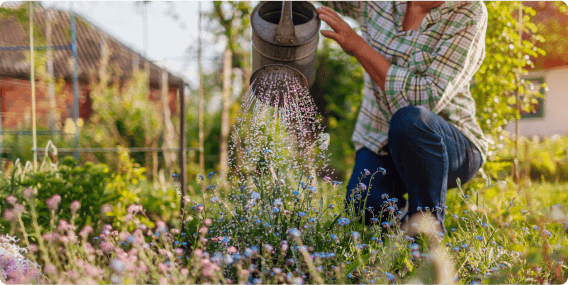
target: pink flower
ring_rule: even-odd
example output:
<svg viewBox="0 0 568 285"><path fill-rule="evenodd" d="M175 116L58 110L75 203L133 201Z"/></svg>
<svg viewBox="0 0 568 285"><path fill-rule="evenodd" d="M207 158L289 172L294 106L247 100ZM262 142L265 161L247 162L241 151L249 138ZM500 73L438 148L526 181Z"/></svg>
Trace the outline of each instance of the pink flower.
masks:
<svg viewBox="0 0 568 285"><path fill-rule="evenodd" d="M194 253L196 256L201 256L203 252L201 249L196 249L195 248Z"/></svg>
<svg viewBox="0 0 568 285"><path fill-rule="evenodd" d="M77 278L78 275L76 271L72 270L71 270L66 274L68 275L70 279L74 279Z"/></svg>
<svg viewBox="0 0 568 285"><path fill-rule="evenodd" d="M184 251L184 250L180 248L178 248L174 249L174 251L175 255L179 256L183 255Z"/></svg>
<svg viewBox="0 0 568 285"><path fill-rule="evenodd" d="M32 198L33 193L31 189L32 188L27 187L29 188L27 188L24 190L24 194L25 198Z"/></svg>
<svg viewBox="0 0 568 285"><path fill-rule="evenodd" d="M133 215L129 213L123 217L123 221L126 222L131 221L133 219Z"/></svg>
<svg viewBox="0 0 568 285"><path fill-rule="evenodd" d="M89 253L87 254L94 252L94 248L92 246L89 242L85 242L83 245L83 247L86 253Z"/></svg>
<svg viewBox="0 0 568 285"><path fill-rule="evenodd" d="M199 233L203 234L207 233L208 229L206 227L202 227L199 229Z"/></svg>
<svg viewBox="0 0 568 285"><path fill-rule="evenodd" d="M156 223L156 227L157 231L165 231L163 230L167 231L167 227L166 223L160 220L159 219Z"/></svg>
<svg viewBox="0 0 568 285"><path fill-rule="evenodd" d="M33 253L34 253L38 251L38 246L35 244L29 244L31 245L27 248Z"/></svg>
<svg viewBox="0 0 568 285"><path fill-rule="evenodd" d="M215 271L219 268L216 264L212 263L209 259L202 259L200 260L202 267L202 274L205 276L212 276Z"/></svg>
<svg viewBox="0 0 568 285"><path fill-rule="evenodd" d="M122 241L126 240L130 235L127 231L122 231L119 235L119 239Z"/></svg>
<svg viewBox="0 0 568 285"><path fill-rule="evenodd" d="M49 242L54 241L57 237L58 239L58 235L55 233L48 232L43 235L43 238L44 240Z"/></svg>
<svg viewBox="0 0 568 285"><path fill-rule="evenodd" d="M13 205L17 202L17 198L11 195L6 198L6 199L9 204Z"/></svg>
<svg viewBox="0 0 568 285"><path fill-rule="evenodd" d="M175 229L172 229L170 230L172 234L179 234L179 230L174 228Z"/></svg>
<svg viewBox="0 0 568 285"><path fill-rule="evenodd" d="M131 204L127 209L127 212L134 215L134 214L138 213L142 213L143 211L143 207L140 205Z"/></svg>
<svg viewBox="0 0 568 285"><path fill-rule="evenodd" d="M69 243L69 238L65 236L60 236L59 239L61 242L65 244Z"/></svg>
<svg viewBox="0 0 568 285"><path fill-rule="evenodd" d="M47 264L44 268L44 271L49 274L53 274L55 273L57 269L56 268L53 264L49 263L51 264Z"/></svg>
<svg viewBox="0 0 568 285"><path fill-rule="evenodd" d="M183 199L185 202L186 203L190 203L191 201L188 195L185 195L183 198Z"/></svg>
<svg viewBox="0 0 568 285"><path fill-rule="evenodd" d="M207 226L211 226L212 222L213 221L209 218L208 218L204 220L204 224Z"/></svg>
<svg viewBox="0 0 568 285"><path fill-rule="evenodd" d="M79 202L79 201L76 200L72 202L70 206L71 212L73 213L77 212L80 208L81 206Z"/></svg>
<svg viewBox="0 0 568 285"><path fill-rule="evenodd" d="M75 242L77 241L77 235L73 232L68 232L68 237L70 241L74 243Z"/></svg>
<svg viewBox="0 0 568 285"><path fill-rule="evenodd" d="M23 205L19 204L16 203L14 207L14 212L19 215L20 214L24 212L25 211L25 207Z"/></svg>
<svg viewBox="0 0 568 285"><path fill-rule="evenodd" d="M328 176L325 176L323 179L324 182L330 182L331 180L332 179Z"/></svg>
<svg viewBox="0 0 568 285"><path fill-rule="evenodd" d="M9 221L13 221L12 220L15 216L13 211L8 209L4 212L4 216L5 220Z"/></svg>
<svg viewBox="0 0 568 285"><path fill-rule="evenodd" d="M87 238L89 234L93 232L93 228L89 225L88 225L84 227L79 234L81 236L84 238Z"/></svg>
<svg viewBox="0 0 568 285"><path fill-rule="evenodd" d="M108 253L114 250L115 247L114 246L112 243L107 241L107 242L102 243L100 247L101 247L102 250L106 253Z"/></svg>
<svg viewBox="0 0 568 285"><path fill-rule="evenodd" d="M64 220L63 219L59 221L59 224L58 229L62 232L68 231L72 231L74 230L74 226L73 226Z"/></svg>
<svg viewBox="0 0 568 285"><path fill-rule="evenodd" d="M46 203L48 207L52 210L56 210L57 209L60 202L61 202L61 198L60 195L56 194L55 195L48 199Z"/></svg>
<svg viewBox="0 0 568 285"><path fill-rule="evenodd" d="M84 266L85 268L85 272L89 275L93 277L97 277L99 274L99 270L95 267L94 267L88 263L87 262Z"/></svg>
<svg viewBox="0 0 568 285"><path fill-rule="evenodd" d="M182 268L180 271L181 275L185 277L187 277L189 273L189 270L186 268Z"/></svg>
<svg viewBox="0 0 568 285"><path fill-rule="evenodd" d="M160 284L169 284L167 278L163 276L160 278Z"/></svg>
<svg viewBox="0 0 568 285"><path fill-rule="evenodd" d="M233 254L237 252L237 251L236 247L232 246L231 246L227 248L227 252L230 254Z"/></svg>
<svg viewBox="0 0 568 285"><path fill-rule="evenodd" d="M160 263L158 266L159 270L166 271L167 271L168 267L168 266L163 263Z"/></svg>
<svg viewBox="0 0 568 285"><path fill-rule="evenodd" d="M117 230L115 230L111 232L111 235L116 237L117 235L118 237L118 233L119 234Z"/></svg>

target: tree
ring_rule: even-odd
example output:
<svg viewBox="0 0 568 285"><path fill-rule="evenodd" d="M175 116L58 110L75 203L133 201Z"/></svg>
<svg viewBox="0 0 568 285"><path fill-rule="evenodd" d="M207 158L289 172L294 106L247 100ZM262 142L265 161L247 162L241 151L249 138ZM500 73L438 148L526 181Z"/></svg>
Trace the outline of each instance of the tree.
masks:
<svg viewBox="0 0 568 285"><path fill-rule="evenodd" d="M216 20L222 26L217 35L226 37L227 43L224 54L223 75L222 107L221 130L220 153L220 162L221 181L225 181L227 176L228 167L229 145L229 137L231 121L230 115L231 97L231 78L233 65L233 56L237 56L237 62L240 67L244 67L246 76L250 74L250 67L245 67L250 65L246 59L248 58L250 51L244 51L238 44L238 40L248 37L245 33L250 25L250 18L251 8L249 3L245 1L241 1L237 2L233 1L225 2L217 1L213 3L214 9L209 18ZM222 6L223 3L228 4L228 9L224 10ZM248 81L247 77L244 81Z"/></svg>
<svg viewBox="0 0 568 285"><path fill-rule="evenodd" d="M536 12L530 7L522 6L523 15L522 24L518 21L519 2L487 1L486 4L489 16L486 38L486 58L474 77L471 87L471 92L476 102L477 112L477 118L485 134L491 140L489 158L491 159L494 152L499 145L494 142L504 133L503 126L517 118L520 118L520 110L517 110L515 96L516 92L523 95L523 100L519 102L522 110L531 111L531 106L536 103L540 88L531 93L530 88L530 81L520 79L521 75L526 75L529 69L534 67L534 63L530 61L530 57L536 58L539 54L544 55L544 51L536 46L536 42L543 42L544 38L537 33L537 28L532 20ZM519 33L520 27L523 31L521 39Z"/></svg>

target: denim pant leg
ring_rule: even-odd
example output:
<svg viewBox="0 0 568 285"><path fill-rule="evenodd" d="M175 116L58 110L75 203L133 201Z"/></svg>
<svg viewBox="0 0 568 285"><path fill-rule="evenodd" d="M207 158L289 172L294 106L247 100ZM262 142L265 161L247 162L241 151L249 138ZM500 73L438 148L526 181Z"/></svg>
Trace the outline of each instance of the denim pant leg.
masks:
<svg viewBox="0 0 568 285"><path fill-rule="evenodd" d="M417 212L420 206L423 210L426 206L435 213L445 232L446 230L443 224L445 215L446 195L449 188L457 187L456 181L458 177L463 184L471 180L476 175L482 164L482 157L476 147L455 127L426 108L418 106L408 106L400 109L392 116L388 133L391 155L408 192L409 206L407 215L411 216Z"/></svg>
<svg viewBox="0 0 568 285"><path fill-rule="evenodd" d="M356 152L356 160L352 175L347 186L346 201L348 208L352 201L357 212L366 209L365 218L365 225L371 224L371 218L375 217L379 219L379 211L381 211L385 201L391 198L396 198L399 200L394 204L399 208L403 208L406 202L402 195L406 192L404 184L395 167L394 161L390 155L379 155L366 148L362 148ZM368 187L366 191L359 193L362 196L358 199L352 199L353 190L356 189L359 183L363 183ZM379 222L387 221L387 214L383 214ZM364 175L366 169L370 171L371 175ZM382 198L383 194L388 194L389 198ZM385 172L377 171L381 168L385 169Z"/></svg>

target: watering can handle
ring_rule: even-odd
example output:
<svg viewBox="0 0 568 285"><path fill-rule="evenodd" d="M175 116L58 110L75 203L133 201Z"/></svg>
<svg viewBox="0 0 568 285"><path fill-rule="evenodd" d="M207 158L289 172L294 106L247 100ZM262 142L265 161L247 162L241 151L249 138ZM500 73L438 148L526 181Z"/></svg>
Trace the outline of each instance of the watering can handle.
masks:
<svg viewBox="0 0 568 285"><path fill-rule="evenodd" d="M276 30L275 41L276 43L287 44L292 44L296 42L296 39L294 25L292 19L292 1L283 1L282 8L283 6L280 21Z"/></svg>

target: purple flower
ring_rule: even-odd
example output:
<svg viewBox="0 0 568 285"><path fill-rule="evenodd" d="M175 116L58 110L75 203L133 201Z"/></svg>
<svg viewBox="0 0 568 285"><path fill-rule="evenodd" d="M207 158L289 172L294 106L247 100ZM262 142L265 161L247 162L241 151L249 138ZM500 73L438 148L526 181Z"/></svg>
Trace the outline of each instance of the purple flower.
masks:
<svg viewBox="0 0 568 285"><path fill-rule="evenodd" d="M6 199L9 204L13 205L17 202L17 198L11 195L6 198Z"/></svg>

